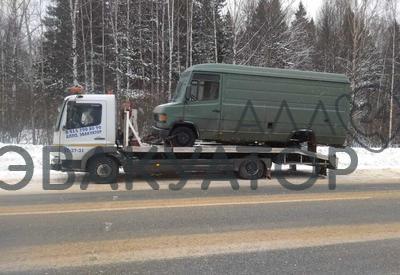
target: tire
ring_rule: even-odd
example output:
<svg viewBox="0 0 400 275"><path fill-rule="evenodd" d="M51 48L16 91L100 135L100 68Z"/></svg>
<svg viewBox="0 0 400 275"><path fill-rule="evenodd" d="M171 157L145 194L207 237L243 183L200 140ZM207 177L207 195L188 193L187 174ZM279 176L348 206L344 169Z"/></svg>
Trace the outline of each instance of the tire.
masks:
<svg viewBox="0 0 400 275"><path fill-rule="evenodd" d="M117 177L119 172L119 166L117 162L112 158L110 157L105 156L101 157L98 157L90 161L88 168L88 170L90 177L94 182L99 183L114 183L117 181Z"/></svg>
<svg viewBox="0 0 400 275"><path fill-rule="evenodd" d="M243 179L254 180L263 178L265 174L265 166L264 164L261 160L254 158L250 159L247 159L242 161L239 167L239 177Z"/></svg>
<svg viewBox="0 0 400 275"><path fill-rule="evenodd" d="M195 144L196 136L196 135L193 130L187 127L182 126L175 128L171 133L171 143L173 147L191 147Z"/></svg>

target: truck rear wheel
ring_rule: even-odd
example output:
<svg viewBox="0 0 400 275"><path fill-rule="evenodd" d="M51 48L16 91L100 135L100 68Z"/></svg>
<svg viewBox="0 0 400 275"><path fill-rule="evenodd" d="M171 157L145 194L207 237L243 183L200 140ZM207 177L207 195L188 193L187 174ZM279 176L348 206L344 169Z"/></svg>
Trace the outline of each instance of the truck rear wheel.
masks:
<svg viewBox="0 0 400 275"><path fill-rule="evenodd" d="M119 166L117 162L112 158L110 157L104 156L102 157L98 157L90 161L88 168L88 171L92 180L97 183L114 183L117 181L117 177L119 172Z"/></svg>
<svg viewBox="0 0 400 275"><path fill-rule="evenodd" d="M258 159L247 159L243 161L242 161L239 167L239 174L240 178L253 180L257 179L261 179L265 174L265 167L262 161Z"/></svg>
<svg viewBox="0 0 400 275"><path fill-rule="evenodd" d="M195 144L196 136L196 135L193 130L189 128L184 126L179 126L181 127L177 127L172 131L171 136L171 142L173 147L191 147Z"/></svg>

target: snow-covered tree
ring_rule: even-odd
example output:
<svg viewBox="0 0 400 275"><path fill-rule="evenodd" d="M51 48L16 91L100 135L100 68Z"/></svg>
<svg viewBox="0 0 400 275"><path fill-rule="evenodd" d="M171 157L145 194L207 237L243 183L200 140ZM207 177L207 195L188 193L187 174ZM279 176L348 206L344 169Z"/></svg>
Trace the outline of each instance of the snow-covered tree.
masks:
<svg viewBox="0 0 400 275"><path fill-rule="evenodd" d="M84 85L87 93L115 92L119 99L132 98L143 108L146 115L140 119L145 130L152 122L151 110L154 106L165 102L174 91L181 72L193 64L219 62L340 73L344 73L351 79L353 112L353 120L362 133L354 133L353 138L361 135L371 142L380 143L379 139L367 134L376 131L387 135L396 133L398 113L397 99L400 87L400 35L396 14L396 0L379 1L375 0L325 0L315 20L309 18L303 4L293 7L294 1L265 0L85 0L6 0L0 2L0 139L19 140L24 130L31 133L32 141L50 140L57 107L66 93L66 88L77 82ZM14 112L16 108L23 108L25 112ZM48 5L46 9L39 4Z"/></svg>
<svg viewBox="0 0 400 275"><path fill-rule="evenodd" d="M261 66L276 67L283 68L287 66L287 57L289 53L289 35L287 23L287 13L284 12L281 5L280 0L260 0L249 21L246 29L248 45L247 60L243 63Z"/></svg>
<svg viewBox="0 0 400 275"><path fill-rule="evenodd" d="M307 18L307 13L302 2L300 2L297 12L295 14L295 18L291 25L290 30L290 53L288 57L288 62L287 67L289 68L305 70L314 70L315 43L315 28L314 21Z"/></svg>

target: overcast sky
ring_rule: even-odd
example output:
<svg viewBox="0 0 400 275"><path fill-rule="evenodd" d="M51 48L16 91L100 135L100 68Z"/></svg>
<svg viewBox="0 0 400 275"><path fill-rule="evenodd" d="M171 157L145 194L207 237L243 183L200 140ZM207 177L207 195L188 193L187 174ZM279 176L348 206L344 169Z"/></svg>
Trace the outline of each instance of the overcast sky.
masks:
<svg viewBox="0 0 400 275"><path fill-rule="evenodd" d="M323 1L324 0L302 0L303 3L307 11L307 13L315 19L322 5ZM294 5L294 9L296 10L299 4L300 0L296 0L295 4Z"/></svg>

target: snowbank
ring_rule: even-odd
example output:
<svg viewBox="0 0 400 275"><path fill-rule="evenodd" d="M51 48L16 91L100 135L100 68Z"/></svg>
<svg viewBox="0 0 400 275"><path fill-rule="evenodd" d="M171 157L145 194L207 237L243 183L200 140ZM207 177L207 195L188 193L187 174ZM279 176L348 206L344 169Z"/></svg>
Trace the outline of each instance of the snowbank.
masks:
<svg viewBox="0 0 400 275"><path fill-rule="evenodd" d="M374 169L378 170L383 169L400 169L400 148L389 148L380 153L373 153L363 148L352 148L356 153L358 157L358 163L357 170L367 170ZM345 153L338 153L337 156L339 160L339 168L345 168L349 166L350 162L350 157ZM322 147L318 148L318 152L324 154L328 154L328 147Z"/></svg>
<svg viewBox="0 0 400 275"><path fill-rule="evenodd" d="M25 174L25 172L14 172L8 170L9 165L25 165L25 162L21 155L13 152L10 152L0 156L0 179L7 179L7 183L12 184L17 183ZM42 147L44 147L40 145L22 144L13 144L11 145L17 146L26 150L30 155L33 161L34 167L34 172L33 179L42 179L42 164L43 166L42 157ZM51 171L51 178L65 178L64 173L53 171ZM0 148L10 144L6 144L0 143ZM13 180L18 179L17 182Z"/></svg>

